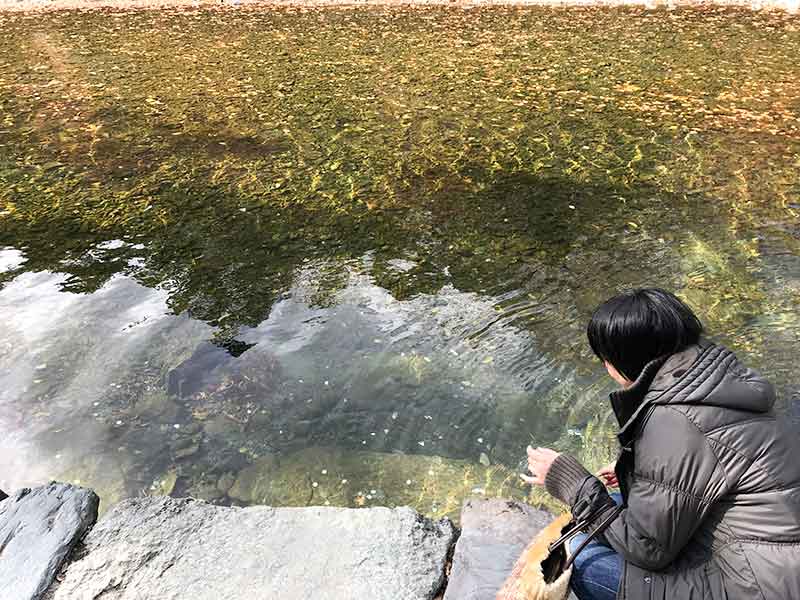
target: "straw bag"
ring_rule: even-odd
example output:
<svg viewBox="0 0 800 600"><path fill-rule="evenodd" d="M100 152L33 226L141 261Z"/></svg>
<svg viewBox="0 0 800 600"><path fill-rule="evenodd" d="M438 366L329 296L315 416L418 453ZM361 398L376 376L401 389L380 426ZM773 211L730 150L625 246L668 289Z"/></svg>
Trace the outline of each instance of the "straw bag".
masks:
<svg viewBox="0 0 800 600"><path fill-rule="evenodd" d="M612 513L575 549L573 554L569 554L569 541L590 523L597 514L594 514L578 522L573 521L571 513L565 513L558 517L537 535L524 551L501 589L496 596L496 600L566 600L569 594L569 582L572 572L572 562L577 555L618 516L623 507L618 505Z"/></svg>

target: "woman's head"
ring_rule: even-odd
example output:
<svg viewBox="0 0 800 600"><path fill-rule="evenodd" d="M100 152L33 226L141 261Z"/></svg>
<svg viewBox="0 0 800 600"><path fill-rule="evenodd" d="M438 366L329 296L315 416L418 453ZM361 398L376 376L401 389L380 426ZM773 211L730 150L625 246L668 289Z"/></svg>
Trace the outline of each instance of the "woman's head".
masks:
<svg viewBox="0 0 800 600"><path fill-rule="evenodd" d="M595 310L588 324L587 331L590 345L595 354L605 363L611 376L622 384L634 381L648 362L661 356L678 352L693 344L697 343L703 331L702 325L690 308L670 292L656 288L646 288L627 291L606 301Z"/></svg>

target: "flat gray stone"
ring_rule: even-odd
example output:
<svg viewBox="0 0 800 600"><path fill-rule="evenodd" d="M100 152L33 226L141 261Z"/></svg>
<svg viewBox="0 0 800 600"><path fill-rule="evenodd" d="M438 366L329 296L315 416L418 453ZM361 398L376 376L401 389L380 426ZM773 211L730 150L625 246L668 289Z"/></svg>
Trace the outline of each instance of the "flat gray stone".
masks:
<svg viewBox="0 0 800 600"><path fill-rule="evenodd" d="M357 509L326 507L280 508L257 506L243 508L217 507L198 500L160 497L125 500L110 511L86 537L84 553L67 568L65 579L55 590L54 600L138 600L154 598L161 600L348 600L362 598L372 600L431 600L441 588L448 551L455 538L455 529L448 519L435 522L406 507Z"/></svg>
<svg viewBox="0 0 800 600"><path fill-rule="evenodd" d="M520 502L502 499L468 499L463 503L461 515L461 534L456 545L451 572L443 600L495 600L497 592L502 586L520 555L537 533L553 520L553 515Z"/></svg>
<svg viewBox="0 0 800 600"><path fill-rule="evenodd" d="M33 489L22 489L0 502L0 600L34 600L42 597L77 542L96 521L99 500L96 494L90 490L62 483L52 483Z"/></svg>

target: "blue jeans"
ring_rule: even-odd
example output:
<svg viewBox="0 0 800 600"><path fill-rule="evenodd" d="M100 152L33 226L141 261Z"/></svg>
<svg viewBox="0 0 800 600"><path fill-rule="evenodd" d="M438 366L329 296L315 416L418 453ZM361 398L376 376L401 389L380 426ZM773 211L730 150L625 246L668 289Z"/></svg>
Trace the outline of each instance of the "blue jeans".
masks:
<svg viewBox="0 0 800 600"><path fill-rule="evenodd" d="M616 600L622 571L623 561L622 557L611 548L596 541L591 541L578 555L573 562L572 573L570 584L573 591L580 600ZM581 533L574 537L570 542L570 551L573 552L582 541L586 539L586 535ZM612 493L611 496L617 504L621 504L622 498L619 493Z"/></svg>

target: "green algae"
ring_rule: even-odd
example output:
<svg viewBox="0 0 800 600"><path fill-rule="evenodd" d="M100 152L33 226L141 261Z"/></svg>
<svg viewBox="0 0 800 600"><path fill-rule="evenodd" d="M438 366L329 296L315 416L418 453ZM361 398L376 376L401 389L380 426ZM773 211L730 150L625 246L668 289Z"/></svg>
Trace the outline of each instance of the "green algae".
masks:
<svg viewBox="0 0 800 600"><path fill-rule="evenodd" d="M795 46L800 44L795 17L728 10L685 11L508 9L469 10L413 9L112 12L3 15L0 147L4 243L26 245L34 263L53 266L71 252L110 237L148 242L146 282L182 279L171 299L176 311L192 308L211 321L228 314L231 324L257 324L302 259L313 253L346 258L374 248L390 259L426 244L431 268L447 264L458 287L486 286L530 259L558 265L578 240L600 238L609 227L660 230L708 219L719 230L785 212L795 186L798 155L796 98L787 82L796 77ZM386 284L401 297L441 286L441 274ZM75 272L76 289L93 289L104 280L95 261L93 276ZM60 243L43 246L42 227ZM658 210L667 203L673 215Z"/></svg>

